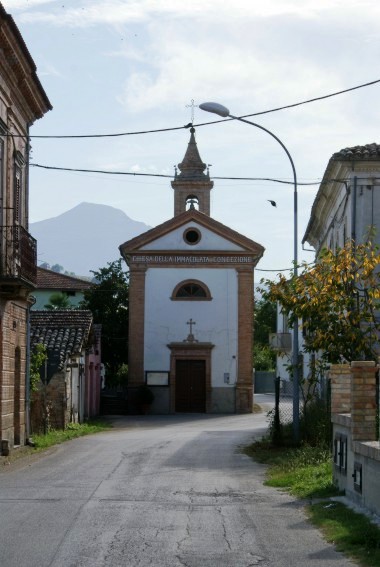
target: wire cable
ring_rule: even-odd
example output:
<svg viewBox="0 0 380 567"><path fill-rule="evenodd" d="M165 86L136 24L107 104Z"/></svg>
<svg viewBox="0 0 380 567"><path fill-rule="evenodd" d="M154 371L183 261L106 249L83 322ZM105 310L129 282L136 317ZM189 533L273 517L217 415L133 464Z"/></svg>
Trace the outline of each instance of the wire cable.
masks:
<svg viewBox="0 0 380 567"><path fill-rule="evenodd" d="M190 123L184 126L139 131L103 134L60 135L32 135L28 138L45 139L70 139L93 138L120 137L127 136L166 132L185 129L193 126L198 127L234 120L232 117L224 119L201 123L195 124ZM258 116L296 107L318 101L333 97L380 83L380 79L379 79L339 91L287 105L267 110L240 116L239 118L246 118ZM12 134L16 137L25 137L25 136ZM5 134L6 136L11 134Z"/></svg>
<svg viewBox="0 0 380 567"><path fill-rule="evenodd" d="M44 165L42 164L30 163L30 166L48 170L52 170L85 173L94 173L114 175L136 176L165 178L176 179L173 175L161 174L146 173L100 170L61 167ZM261 181L266 181L275 182L283 184L293 185L295 181L289 181L273 178L247 177L232 177L212 176L212 179L225 180ZM319 185L322 181L315 181L313 182L298 182L297 185ZM191 182L192 178L190 176L185 179ZM198 177L193 179L199 179Z"/></svg>

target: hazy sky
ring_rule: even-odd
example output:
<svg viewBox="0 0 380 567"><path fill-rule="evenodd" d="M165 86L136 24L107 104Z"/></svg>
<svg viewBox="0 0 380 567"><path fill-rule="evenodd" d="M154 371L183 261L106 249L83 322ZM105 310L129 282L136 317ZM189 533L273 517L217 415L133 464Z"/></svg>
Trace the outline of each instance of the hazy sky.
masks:
<svg viewBox="0 0 380 567"><path fill-rule="evenodd" d="M313 98L379 79L380 41L380 3L376 0L190 0L3 0L4 7L13 17L37 66L39 77L54 108L31 128L31 135L68 135L131 132L183 126L191 120L190 102L216 101L228 106L234 115L245 115ZM321 101L253 118L280 138L291 152L300 182L320 180L332 154L347 146L379 142L380 84ZM30 216L32 222L58 215L83 201L106 204L122 209L132 218L154 226L173 216L173 197L169 179L128 177L31 169L30 190ZM212 194L211 214L216 219L265 246L266 252L257 268L274 270L291 267L293 254L293 187L272 182L216 180ZM190 132L182 130L112 138L32 140L32 162L51 166L166 174L172 175L176 164L183 159ZM229 121L196 128L196 138L201 157L210 166L211 175L227 177L269 177L292 180L290 162L281 146L266 133L238 122ZM299 242L303 238L317 186L299 186ZM194 124L212 121L215 117L196 108ZM314 255L300 250L300 257L311 261ZM272 207L266 199L276 200L277 208Z"/></svg>

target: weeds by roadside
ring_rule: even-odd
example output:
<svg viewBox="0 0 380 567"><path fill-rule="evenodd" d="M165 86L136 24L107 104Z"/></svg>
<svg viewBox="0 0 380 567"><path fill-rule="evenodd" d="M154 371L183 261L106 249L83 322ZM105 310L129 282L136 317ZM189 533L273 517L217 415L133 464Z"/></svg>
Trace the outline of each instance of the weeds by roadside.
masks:
<svg viewBox="0 0 380 567"><path fill-rule="evenodd" d="M45 435L33 435L33 446L24 446L12 451L10 455L6 456L0 456L0 471L6 467L22 459L28 459L39 452L66 441L82 436L96 433L110 429L112 425L103 420L96 419L82 424L69 424L65 430L51 430Z"/></svg>
<svg viewBox="0 0 380 567"><path fill-rule="evenodd" d="M33 435L33 442L37 450L41 450L66 441L79 437L100 432L111 428L112 426L104 420L93 420L88 422L80 424L78 423L70 423L65 430L52 430L44 435Z"/></svg>
<svg viewBox="0 0 380 567"><path fill-rule="evenodd" d="M328 504L325 502L312 505L308 509L308 514L310 519L313 524L320 528L326 540L335 545L337 550L342 552L357 561L359 565L367 567L378 567L380 564L380 529L375 525L364 515L357 513L338 502L332 502Z"/></svg>
<svg viewBox="0 0 380 567"><path fill-rule="evenodd" d="M331 455L329 449L323 445L315 447L304 445L300 447L281 447L273 446L269 438L253 444L245 448L244 452L259 462L269 465L267 476L266 485L286 489L292 494L300 498L318 498L327 497L338 494L337 490L332 481Z"/></svg>
<svg viewBox="0 0 380 567"><path fill-rule="evenodd" d="M307 506L306 510L311 522L320 529L328 542L335 544L337 550L357 561L359 566L368 567L380 566L380 529L365 516L355 512L341 503L328 499L339 494L332 480L332 462L329 448L323 444L314 446L304 445L297 447L274 446L268 437L245 448L244 452L258 462L268 465L266 485L283 489L300 498L315 499L323 498L323 501Z"/></svg>

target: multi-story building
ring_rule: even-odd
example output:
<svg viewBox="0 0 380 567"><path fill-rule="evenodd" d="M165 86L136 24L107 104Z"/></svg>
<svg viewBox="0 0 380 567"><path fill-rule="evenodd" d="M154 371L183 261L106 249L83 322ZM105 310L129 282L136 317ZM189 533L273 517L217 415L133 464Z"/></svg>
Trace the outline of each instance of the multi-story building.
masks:
<svg viewBox="0 0 380 567"><path fill-rule="evenodd" d="M29 129L33 122L41 117L52 108L36 73L36 66L12 17L8 14L0 3L0 436L2 452L6 452L14 446L25 443L26 408L27 404L27 358L28 297L36 283L36 242L28 232L28 175Z"/></svg>
<svg viewBox="0 0 380 567"><path fill-rule="evenodd" d="M314 247L316 259L324 247L333 250L343 247L347 240L352 240L359 244L364 242L370 231L374 231L374 241L380 245L380 144L372 143L343 149L333 154L328 163L321 183L312 207L309 221L302 242L303 246L306 243ZM287 317L282 314L279 306L277 330L278 334L275 340L279 344L282 340L286 346L282 349L278 347L279 353L277 360L277 375L288 381L287 365L293 360L289 341L283 339L289 331L287 324ZM303 357L303 376L307 377L310 371L310 356L306 353ZM301 327L299 332L300 348L302 353L302 332Z"/></svg>

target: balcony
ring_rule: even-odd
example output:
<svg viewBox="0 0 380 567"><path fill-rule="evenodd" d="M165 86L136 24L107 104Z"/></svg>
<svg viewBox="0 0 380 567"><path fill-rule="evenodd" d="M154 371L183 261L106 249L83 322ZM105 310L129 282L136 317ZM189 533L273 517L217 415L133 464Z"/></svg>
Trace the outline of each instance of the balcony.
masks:
<svg viewBox="0 0 380 567"><path fill-rule="evenodd" d="M37 279L36 271L37 251L37 244L35 239L21 226L0 226L0 289L2 293L19 294L22 288L28 288L35 287Z"/></svg>

